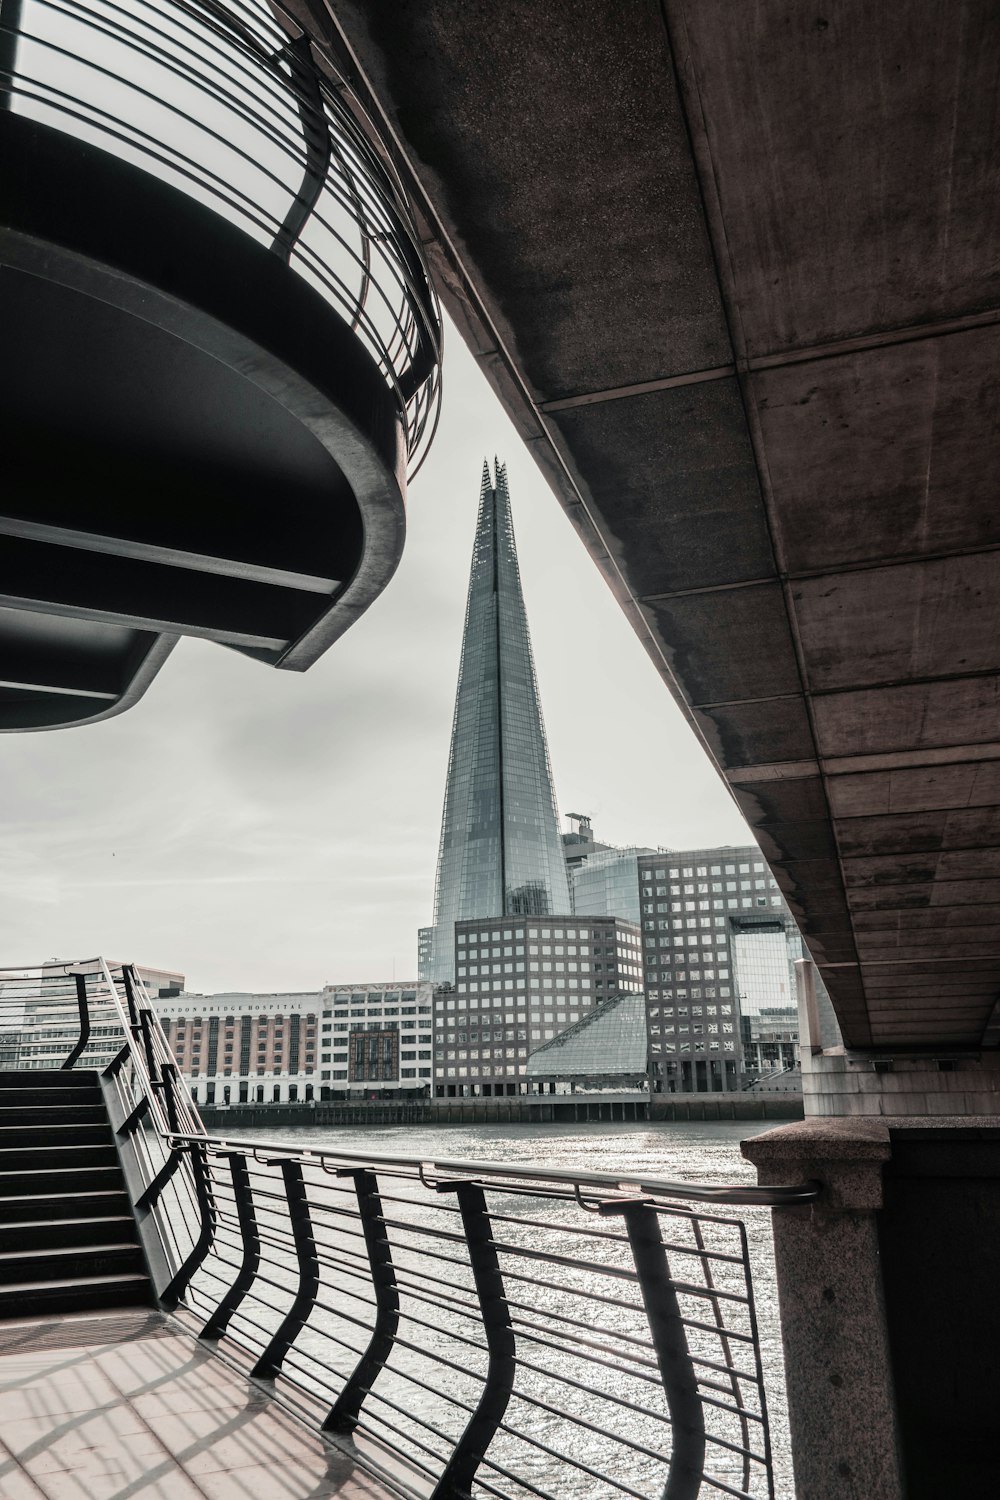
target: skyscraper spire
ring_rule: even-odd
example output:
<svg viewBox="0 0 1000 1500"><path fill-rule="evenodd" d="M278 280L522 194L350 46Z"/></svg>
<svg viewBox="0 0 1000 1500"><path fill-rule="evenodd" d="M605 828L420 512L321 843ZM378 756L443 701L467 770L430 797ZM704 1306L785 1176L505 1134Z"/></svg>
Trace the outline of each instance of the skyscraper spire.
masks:
<svg viewBox="0 0 1000 1500"><path fill-rule="evenodd" d="M513 534L505 466L495 459L495 480L485 460L468 595L438 862L433 933L428 975L437 982L454 979L453 933L455 920L518 914L570 913L570 897Z"/></svg>

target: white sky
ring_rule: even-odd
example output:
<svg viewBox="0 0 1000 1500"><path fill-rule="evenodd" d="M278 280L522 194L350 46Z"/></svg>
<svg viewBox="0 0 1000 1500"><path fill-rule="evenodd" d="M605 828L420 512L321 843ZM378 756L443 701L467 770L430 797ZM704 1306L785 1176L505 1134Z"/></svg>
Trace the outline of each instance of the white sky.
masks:
<svg viewBox="0 0 1000 1500"><path fill-rule="evenodd" d="M0 736L0 817L5 833L0 879L0 965L96 955L182 970L192 990L288 990L416 975L416 928L429 922L462 624L483 457L498 454L507 465L525 597L560 811L589 812L603 841L684 848L753 840L593 564L458 336L448 328L444 408L436 444L409 494L409 534L398 573L369 612L306 674L279 672L208 642L182 640L138 706L102 724L75 730Z"/></svg>

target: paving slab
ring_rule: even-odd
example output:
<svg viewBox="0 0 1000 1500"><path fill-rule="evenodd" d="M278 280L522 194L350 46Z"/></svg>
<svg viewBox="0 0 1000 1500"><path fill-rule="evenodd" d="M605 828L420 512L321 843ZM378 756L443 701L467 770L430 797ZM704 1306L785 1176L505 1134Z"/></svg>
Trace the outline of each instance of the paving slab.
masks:
<svg viewBox="0 0 1000 1500"><path fill-rule="evenodd" d="M335 1450L287 1413L280 1405L161 1313L139 1309L0 1323L0 1409L4 1414L0 1445L0 1497L11 1500L257 1500L388 1500L388 1492L345 1454Z"/></svg>

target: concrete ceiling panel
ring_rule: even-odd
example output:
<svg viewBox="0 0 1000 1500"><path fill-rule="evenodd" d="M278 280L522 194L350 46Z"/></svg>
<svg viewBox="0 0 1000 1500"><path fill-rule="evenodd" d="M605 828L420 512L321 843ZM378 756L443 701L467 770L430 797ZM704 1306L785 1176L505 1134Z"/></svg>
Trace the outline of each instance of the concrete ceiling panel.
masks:
<svg viewBox="0 0 1000 1500"><path fill-rule="evenodd" d="M826 781L831 813L838 818L952 808L1000 805L1000 759L976 763L964 763L832 776Z"/></svg>
<svg viewBox="0 0 1000 1500"><path fill-rule="evenodd" d="M847 896L848 904L852 912L873 911L901 911L919 908L955 908L963 906L1000 905L1000 879L941 882L911 883L893 885L871 885L850 888Z"/></svg>
<svg viewBox="0 0 1000 1500"><path fill-rule="evenodd" d="M799 580L791 590L810 689L824 691L923 678L996 671L1000 666L1000 567L995 553L989 552Z"/></svg>
<svg viewBox="0 0 1000 1500"><path fill-rule="evenodd" d="M593 516L611 553L629 579L635 596L642 599L775 577L774 561L740 394L735 380L720 380L551 413L549 419L563 437L575 467L593 498Z"/></svg>
<svg viewBox="0 0 1000 1500"><path fill-rule="evenodd" d="M876 688L818 696L813 699L813 711L822 755L834 757L951 747L957 745L993 743L1000 720L1000 678L993 676Z"/></svg>
<svg viewBox="0 0 1000 1500"><path fill-rule="evenodd" d="M801 683L781 587L778 583L699 593L644 604L643 611L666 648L672 668L683 681L692 702L697 705L720 703L798 693Z"/></svg>
<svg viewBox="0 0 1000 1500"><path fill-rule="evenodd" d="M1000 464L1000 329L992 326L756 372L749 381L764 444L784 564L792 575L867 562L995 546L1000 542L1000 509L995 505L993 478Z"/></svg>
<svg viewBox="0 0 1000 1500"><path fill-rule="evenodd" d="M731 791L751 826L767 826L771 824L796 824L806 822L828 820L828 809L823 780L819 775L745 784L731 783Z"/></svg>
<svg viewBox="0 0 1000 1500"><path fill-rule="evenodd" d="M702 127L725 230L725 250L748 353L756 355L851 337L869 329L882 329L973 313L1000 302L1000 160L995 149L995 117L981 102L994 95L1000 64L1000 39L991 0L972 0L957 12L953 0L897 0L888 10L867 0L842 0L823 11L778 0L735 6L728 0L666 0L668 23L676 36L690 116Z"/></svg>
<svg viewBox="0 0 1000 1500"><path fill-rule="evenodd" d="M588 0L563 0L559 5L513 0L487 10L462 0L376 5L338 2L337 14L353 14L357 41L391 106L414 166L448 219L451 237L463 259L476 267L496 321L535 397L543 399L599 390L725 365L732 357L666 35L658 4L645 0L630 4L627 23L608 25L608 7Z"/></svg>
<svg viewBox="0 0 1000 1500"><path fill-rule="evenodd" d="M694 716L721 765L733 767L809 759L816 753L805 702L797 696L763 702L738 704L694 711Z"/></svg>
<svg viewBox="0 0 1000 1500"><path fill-rule="evenodd" d="M835 820L837 843L844 858L866 855L903 855L960 848L997 846L1000 842L1000 806L960 810L912 813L893 816Z"/></svg>

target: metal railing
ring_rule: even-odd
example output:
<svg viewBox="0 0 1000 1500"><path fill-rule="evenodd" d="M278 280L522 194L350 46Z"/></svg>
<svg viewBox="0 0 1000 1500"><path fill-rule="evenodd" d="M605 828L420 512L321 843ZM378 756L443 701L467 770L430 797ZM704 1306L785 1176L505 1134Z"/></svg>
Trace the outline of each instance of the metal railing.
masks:
<svg viewBox="0 0 1000 1500"><path fill-rule="evenodd" d="M746 1231L729 1206L808 1204L820 1191L814 1183L788 1188L714 1187L608 1175L266 1143L205 1134L138 974L96 962L80 966L93 1009L117 1014L121 1046L104 1069L104 1086L141 1235L161 1303L282 1399L395 1492L405 1496L564 1500L774 1496L771 1443ZM67 1065L86 1066L88 1042Z"/></svg>
<svg viewBox="0 0 1000 1500"><path fill-rule="evenodd" d="M427 451L439 415L441 319L405 194L389 156L358 102L279 0L0 0L0 109L31 117L136 165L218 212L289 265L340 313L369 352L398 400L413 475Z"/></svg>

